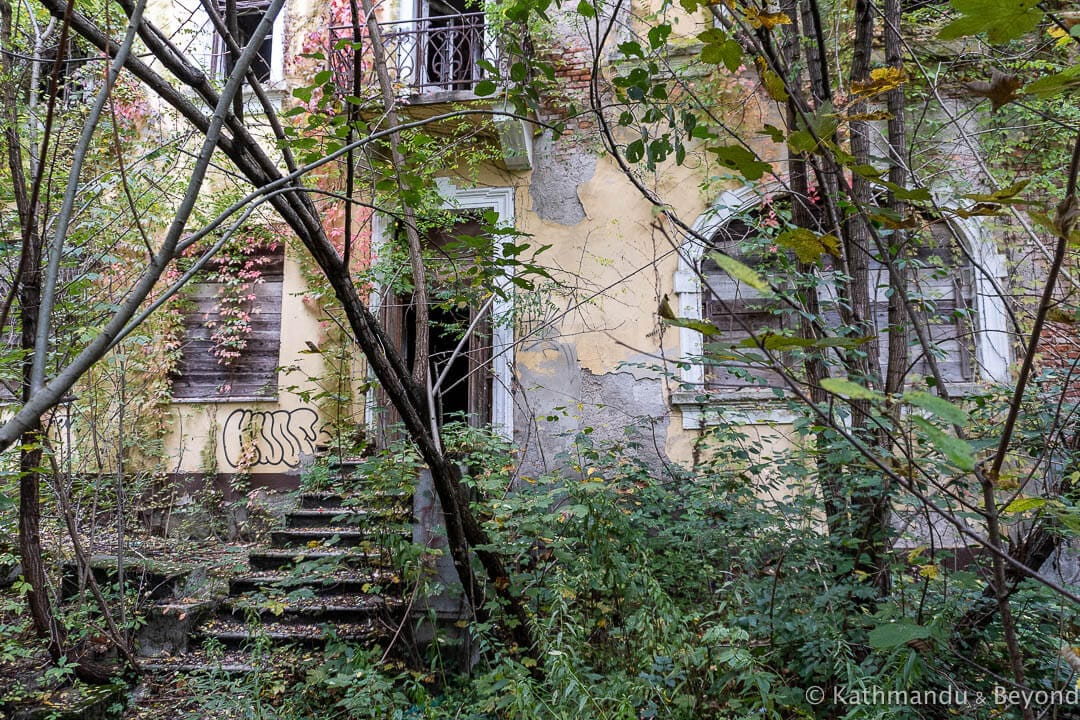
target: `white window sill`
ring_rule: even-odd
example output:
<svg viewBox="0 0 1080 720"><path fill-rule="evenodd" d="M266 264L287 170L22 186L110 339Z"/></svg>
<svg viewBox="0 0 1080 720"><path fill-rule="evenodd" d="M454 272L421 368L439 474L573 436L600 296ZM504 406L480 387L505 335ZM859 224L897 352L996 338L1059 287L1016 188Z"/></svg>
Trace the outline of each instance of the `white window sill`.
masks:
<svg viewBox="0 0 1080 720"><path fill-rule="evenodd" d="M747 426L762 426L791 425L798 417L787 405L793 398L785 391L780 396L772 387L748 386L740 388L719 389L711 391L700 391L684 390L673 393L670 401L672 407L681 411L683 429L694 430L710 427L738 425ZM991 391L987 384L978 382L965 382L948 384L949 395L953 398L970 398L988 395Z"/></svg>
<svg viewBox="0 0 1080 720"><path fill-rule="evenodd" d="M290 93L285 87L283 81L264 83L262 87L275 113L281 113L286 98L290 97ZM241 92L243 103L243 110L245 115L256 117L266 117L262 104L249 86L245 84ZM182 90L187 99L195 104L208 114L213 110L204 108L201 96L189 87L185 85Z"/></svg>
<svg viewBox="0 0 1080 720"><path fill-rule="evenodd" d="M277 403L279 398L277 394L270 396L229 396L194 398L172 398L172 404L183 405L214 404L247 403Z"/></svg>

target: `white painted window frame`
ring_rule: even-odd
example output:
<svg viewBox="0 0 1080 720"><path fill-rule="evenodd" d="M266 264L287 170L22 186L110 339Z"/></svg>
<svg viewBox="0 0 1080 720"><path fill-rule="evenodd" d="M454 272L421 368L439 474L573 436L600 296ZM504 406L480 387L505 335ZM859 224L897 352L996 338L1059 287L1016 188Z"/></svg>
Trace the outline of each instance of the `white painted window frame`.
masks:
<svg viewBox="0 0 1080 720"><path fill-rule="evenodd" d="M962 219L948 220L980 269L973 269L978 329L975 334L978 380L1005 383L1009 378L1011 347L1004 301L994 288L1005 286L1007 278L1005 258L996 248L992 239L976 218ZM741 424L784 424L793 421L792 413L780 408L771 389L749 388L712 395L707 405L697 401L705 386L705 366L695 360L703 355L704 341L700 332L684 327L679 327L679 345L682 360L678 378L685 389L673 394L672 404L681 409L684 429L699 429L719 422L722 407L725 422ZM701 320L705 292L698 274L706 246L692 236L681 246L673 284L678 317ZM769 195L784 192L780 186L745 187L724 192L715 203L697 218L692 228L699 236L708 238L732 218L753 208ZM957 384L956 390L969 393L975 389L971 384Z"/></svg>
<svg viewBox="0 0 1080 720"><path fill-rule="evenodd" d="M285 32L286 18L289 3L287 1L276 17L271 32L272 48L270 62L270 75L266 85L267 89L275 91L284 89L285 79ZM210 39L209 56L207 64L216 79L221 80L223 75L224 43L218 37L212 22L204 15L205 21L204 28ZM220 58L215 51L220 47L221 51ZM245 86L245 93L251 92Z"/></svg>
<svg viewBox="0 0 1080 720"><path fill-rule="evenodd" d="M496 432L508 439L513 438L514 413L513 396L514 322L513 286L509 274L505 274L497 281L502 294L493 301L491 310L492 328L492 370L493 376L491 425ZM443 201L440 207L450 210L493 210L497 214L499 227L515 227L515 189L511 187L460 188L447 179L440 177L437 181L438 192ZM376 212L372 219L372 246L376 253L389 240L390 217ZM377 312L381 296L380 288L376 287L372 294L372 310ZM373 427L375 407L369 399L366 415L366 422ZM502 244L495 242L494 257L496 261L502 258Z"/></svg>

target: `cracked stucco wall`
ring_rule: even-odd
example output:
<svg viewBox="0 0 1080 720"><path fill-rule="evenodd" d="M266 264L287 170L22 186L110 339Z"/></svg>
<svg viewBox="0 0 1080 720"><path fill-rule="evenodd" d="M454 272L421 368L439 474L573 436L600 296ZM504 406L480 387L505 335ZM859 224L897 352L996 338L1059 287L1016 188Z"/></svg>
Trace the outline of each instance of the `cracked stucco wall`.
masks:
<svg viewBox="0 0 1080 720"><path fill-rule="evenodd" d="M597 156L572 144L555 144L549 131L535 139L534 152L535 161L529 191L534 212L543 220L569 226L575 225L587 219L585 209L578 195L578 188L594 176L597 163Z"/></svg>

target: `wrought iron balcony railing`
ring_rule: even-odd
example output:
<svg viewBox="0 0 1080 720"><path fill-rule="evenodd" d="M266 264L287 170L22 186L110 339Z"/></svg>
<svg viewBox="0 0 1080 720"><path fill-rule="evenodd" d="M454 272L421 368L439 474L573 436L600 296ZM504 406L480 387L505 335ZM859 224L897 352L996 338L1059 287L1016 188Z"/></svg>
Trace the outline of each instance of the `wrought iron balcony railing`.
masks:
<svg viewBox="0 0 1080 720"><path fill-rule="evenodd" d="M438 16L380 24L390 78L406 95L417 96L459 91L472 91L485 74L480 60L495 61L494 43L487 37L483 12ZM353 89L356 58L360 63L359 79L362 92L378 86L366 31L343 26L330 28L328 60L338 92L348 95Z"/></svg>

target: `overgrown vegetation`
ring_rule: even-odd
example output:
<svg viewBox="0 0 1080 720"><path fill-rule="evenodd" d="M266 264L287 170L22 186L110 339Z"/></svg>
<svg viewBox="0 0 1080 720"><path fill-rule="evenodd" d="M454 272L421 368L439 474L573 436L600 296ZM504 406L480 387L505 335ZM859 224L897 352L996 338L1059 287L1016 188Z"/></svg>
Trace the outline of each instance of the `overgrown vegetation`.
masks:
<svg viewBox="0 0 1080 720"><path fill-rule="evenodd" d="M321 409L334 458L306 470L304 490L346 491L357 505L406 495L426 466L442 509L446 548L436 551L388 533L360 544L390 569L370 592L402 595L408 607L387 651L334 638L318 656L279 658L265 634L250 643L253 672L196 676L182 710L192 717L460 717L561 718L1024 717L1076 713L1078 591L1046 569L1067 559L1079 531L1075 356L1052 357L1047 322L1069 340L1074 323L1080 139L1075 108L1080 22L1052 3L954 0L948 12L899 2L661 3L644 10L618 2L521 0L485 8L505 55L473 58L483 75L470 91L506 101L481 121L453 108L430 127L403 112L370 1L330 4L328 17L354 27L331 49L351 52L351 78L319 66L283 128L254 75L243 76L258 43L227 50L239 70L214 87L126 2L78 9L45 0L26 17L1 4L9 224L20 240L4 245L3 322L11 347L0 359L15 411L0 427L0 445L17 449L0 481L0 525L20 546L1 544L0 662L49 667L0 698L10 705L81 678L102 683L135 660L131 638L145 597L124 581L125 539L135 524L130 504L164 484L165 407L179 329L175 313L141 314L190 263L176 260L223 245L213 356L229 366L246 347L259 269L251 254L288 226L325 333L307 352L324 356L323 377L299 380L293 392ZM467 184L505 163L492 122L528 119L555 138L577 121L576 148L600 144L636 201L653 206L652 237L664 239L681 270L678 312L657 282L658 318L643 356L699 426L690 467L680 467L660 448L598 440L592 427L577 428L547 473L523 469L523 449L441 412L447 389L427 336L441 333L460 342L445 367L475 340L486 354L468 374L487 373L494 347L492 307L529 293L524 312L543 305L541 285L579 301L530 240L495 212L456 213L437 190L447 172ZM189 121L198 142L147 148L146 113L127 74L138 76L157 106ZM672 176L694 177L711 202L719 188L760 187L694 220L680 216ZM108 81L64 74L67 37L76 35L116 60ZM548 47L573 29L586 84L549 99L558 68ZM215 439L203 459L208 533L225 535ZM87 550L106 526L121 570L117 586L93 580ZM230 490L246 490L261 427L244 426ZM300 594L286 582L247 606L251 629ZM426 601L448 592L468 599L469 615L444 628ZM262 105L277 144L255 137L240 89L245 82ZM255 227L232 216L266 201L283 221ZM63 603L58 569L73 556L79 601ZM60 27L47 93L40 91L45 46ZM346 488L338 466L357 455L365 481ZM306 187L303 178L334 153L345 162ZM378 397L382 433L370 430L363 396ZM371 248L374 211L385 221L384 247ZM676 362L667 352L666 333L685 332ZM325 62L323 36L309 42L309 63ZM298 563L289 582L330 570ZM139 162L125 166L121 138L140 149ZM42 544L42 507L57 518ZM691 36L679 31L678 16L702 24ZM235 177L255 188L250 198L232 192ZM219 187L206 180L212 161L223 169ZM254 35L268 34L276 0ZM91 189L95 201L75 208L74 197ZM66 184L48 168L74 166ZM448 556L457 581L436 572Z"/></svg>

